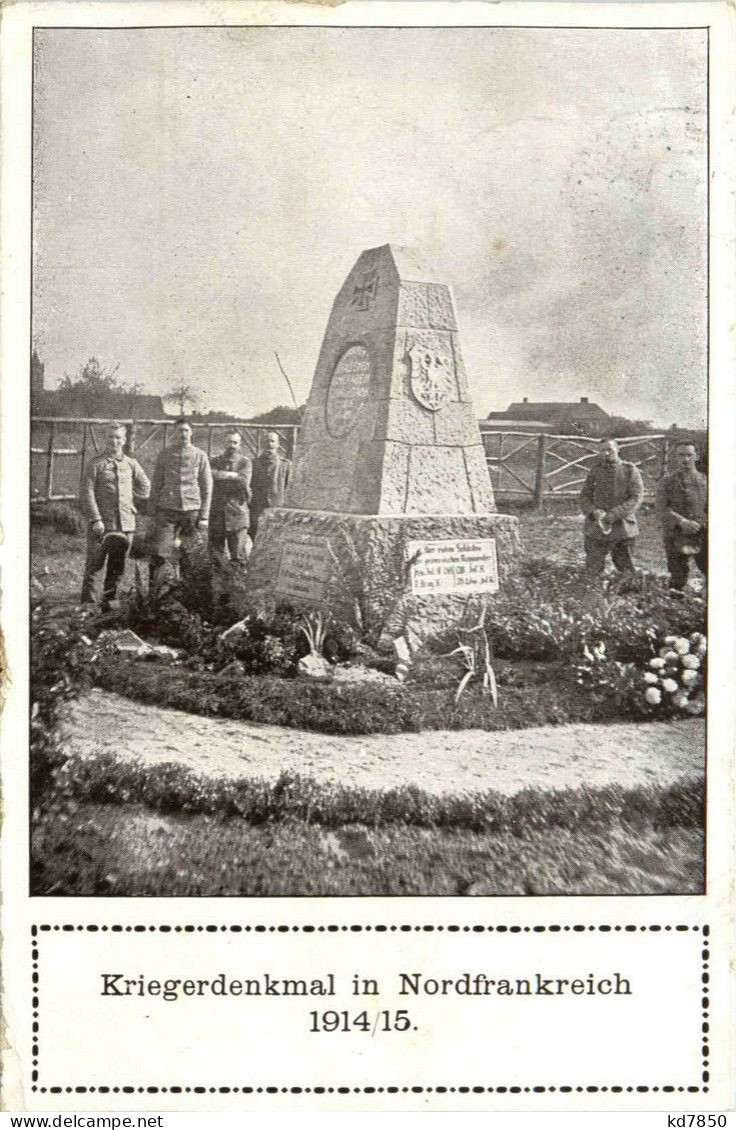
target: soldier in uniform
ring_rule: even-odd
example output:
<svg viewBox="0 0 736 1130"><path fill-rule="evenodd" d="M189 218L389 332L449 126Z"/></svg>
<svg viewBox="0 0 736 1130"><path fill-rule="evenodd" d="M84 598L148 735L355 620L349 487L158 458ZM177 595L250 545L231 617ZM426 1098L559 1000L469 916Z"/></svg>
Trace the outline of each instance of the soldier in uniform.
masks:
<svg viewBox="0 0 736 1130"><path fill-rule="evenodd" d="M213 480L208 458L205 452L191 443L192 427L184 417L175 422L174 442L159 452L152 481L150 510L155 516L155 526L151 564L151 582L164 562L173 559L177 542L190 543L197 532L208 529Z"/></svg>
<svg viewBox="0 0 736 1130"><path fill-rule="evenodd" d="M136 503L149 498L150 483L140 464L133 458L125 454L126 431L123 425L113 424L107 429L105 450L90 461L84 472L80 501L83 512L88 520L87 552L81 596L81 603L94 603L95 597L96 577L106 564L101 607L106 611L115 597L135 529L137 512Z"/></svg>
<svg viewBox="0 0 736 1130"><path fill-rule="evenodd" d="M695 445L690 443L680 443L675 450L675 470L660 481L657 493L657 506L662 525L663 537L672 587L681 590L686 586L690 570L690 561L693 557L703 575L707 575L707 477L696 469L697 453Z"/></svg>
<svg viewBox="0 0 736 1130"><path fill-rule="evenodd" d="M209 533L209 548L215 554L222 554L227 543L231 562L246 562L253 544L249 535L249 504L251 497L252 460L241 453L241 437L237 429L226 433L224 453L211 460L213 488Z"/></svg>
<svg viewBox="0 0 736 1130"><path fill-rule="evenodd" d="M584 537L587 570L592 577L601 577L609 552L617 570L624 574L634 574L635 570L632 553L638 531L636 513L643 499L643 484L640 472L635 465L620 458L619 445L615 439L601 440L598 457L591 467L580 495L581 510L585 516Z"/></svg>
<svg viewBox="0 0 736 1130"><path fill-rule="evenodd" d="M279 453L280 438L276 432L268 432L266 436L266 450L254 460L252 480L251 521L251 536L255 539L259 517L266 508L282 506L289 475L290 461Z"/></svg>

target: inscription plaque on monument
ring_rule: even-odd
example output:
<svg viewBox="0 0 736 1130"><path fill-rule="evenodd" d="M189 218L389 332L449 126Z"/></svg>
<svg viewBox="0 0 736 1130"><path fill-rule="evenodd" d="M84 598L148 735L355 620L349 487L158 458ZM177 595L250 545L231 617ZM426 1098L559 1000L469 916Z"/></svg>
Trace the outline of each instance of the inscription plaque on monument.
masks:
<svg viewBox="0 0 736 1130"><path fill-rule="evenodd" d="M465 594L483 592L497 593L499 585L496 539L474 539L470 540L450 540L410 541L406 547L409 560L416 557L411 566L411 592L418 595L437 593Z"/></svg>
<svg viewBox="0 0 736 1130"><path fill-rule="evenodd" d="M283 595L306 599L312 601L320 601L324 598L332 567L332 561L328 544L324 539L314 538L307 535L302 538L290 538L284 542L275 587L276 591Z"/></svg>
<svg viewBox="0 0 736 1130"><path fill-rule="evenodd" d="M326 427L332 437L339 438L347 434L355 424L359 412L368 395L371 373L370 353L363 345L353 345L344 352L339 359L333 373L326 402Z"/></svg>

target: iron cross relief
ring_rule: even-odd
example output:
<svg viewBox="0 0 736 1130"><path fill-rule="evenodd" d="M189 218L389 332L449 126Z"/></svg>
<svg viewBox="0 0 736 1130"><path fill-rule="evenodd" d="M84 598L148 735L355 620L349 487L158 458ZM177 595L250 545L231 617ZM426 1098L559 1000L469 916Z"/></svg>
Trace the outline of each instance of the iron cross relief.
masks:
<svg viewBox="0 0 736 1130"><path fill-rule="evenodd" d="M378 280L378 272L373 270L365 273L364 272L362 284L356 284L354 288L352 300L352 305L361 310L367 310L376 296Z"/></svg>

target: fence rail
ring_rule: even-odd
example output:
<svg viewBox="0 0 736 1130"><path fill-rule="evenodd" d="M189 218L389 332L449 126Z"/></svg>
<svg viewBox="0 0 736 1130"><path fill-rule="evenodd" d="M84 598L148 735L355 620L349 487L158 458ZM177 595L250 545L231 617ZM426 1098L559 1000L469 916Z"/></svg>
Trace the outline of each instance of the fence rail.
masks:
<svg viewBox="0 0 736 1130"><path fill-rule="evenodd" d="M480 431L493 488L498 499L529 499L540 510L547 500L577 497L600 441L592 437L531 432L495 430L481 420ZM33 502L66 501L78 498L85 462L104 447L104 430L112 421L99 418L33 417L31 429L31 489ZM261 452L266 432L278 432L286 456L293 457L299 425L252 424L246 421L217 422L193 422L193 441L210 455L218 453L220 444L213 450L218 433L236 429L242 436L243 450L254 456ZM670 440L665 434L620 437L619 442L624 457L636 464L642 473L646 497L653 497L657 481L666 471ZM127 428L127 451L135 456L150 476L158 453L168 440L175 420L116 420Z"/></svg>
<svg viewBox="0 0 736 1130"><path fill-rule="evenodd" d="M51 501L68 501L78 498L84 468L89 459L104 448L104 431L113 421L99 418L31 417L31 501L35 503ZM217 432L238 431L243 439L243 451L254 456L263 450L265 433L276 432L280 437L284 453L291 458L299 425L255 424L233 420L218 422L192 422L193 441L210 455L219 454L220 445L215 446ZM127 434L126 451L137 458L150 478L158 453L168 441L175 423L173 419L130 420L123 419L114 421L125 426Z"/></svg>
<svg viewBox="0 0 736 1130"><path fill-rule="evenodd" d="M481 425L481 435L494 491L498 498L529 498L538 509L542 509L547 500L577 497L598 450L599 440L594 437L532 433L490 429ZM654 496L657 482L666 471L669 451L669 438L663 434L649 434L640 436L626 436L618 439L623 457L637 466L642 474L645 496L648 500Z"/></svg>

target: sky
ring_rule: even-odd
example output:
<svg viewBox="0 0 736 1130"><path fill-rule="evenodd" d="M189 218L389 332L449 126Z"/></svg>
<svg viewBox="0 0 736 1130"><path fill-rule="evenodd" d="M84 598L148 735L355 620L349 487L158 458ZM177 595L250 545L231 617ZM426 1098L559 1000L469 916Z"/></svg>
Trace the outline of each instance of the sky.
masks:
<svg viewBox="0 0 736 1130"><path fill-rule="evenodd" d="M517 400L595 400L610 412L663 424L702 425L706 406L706 38L700 30L209 28L201 29L36 29L34 62L34 338L51 388L93 355L148 392L161 394L182 380L199 390L200 406L247 417L291 399L273 353L277 351L301 402L306 401L333 298L363 249L391 242L414 248L454 292L470 391L479 417Z"/></svg>

